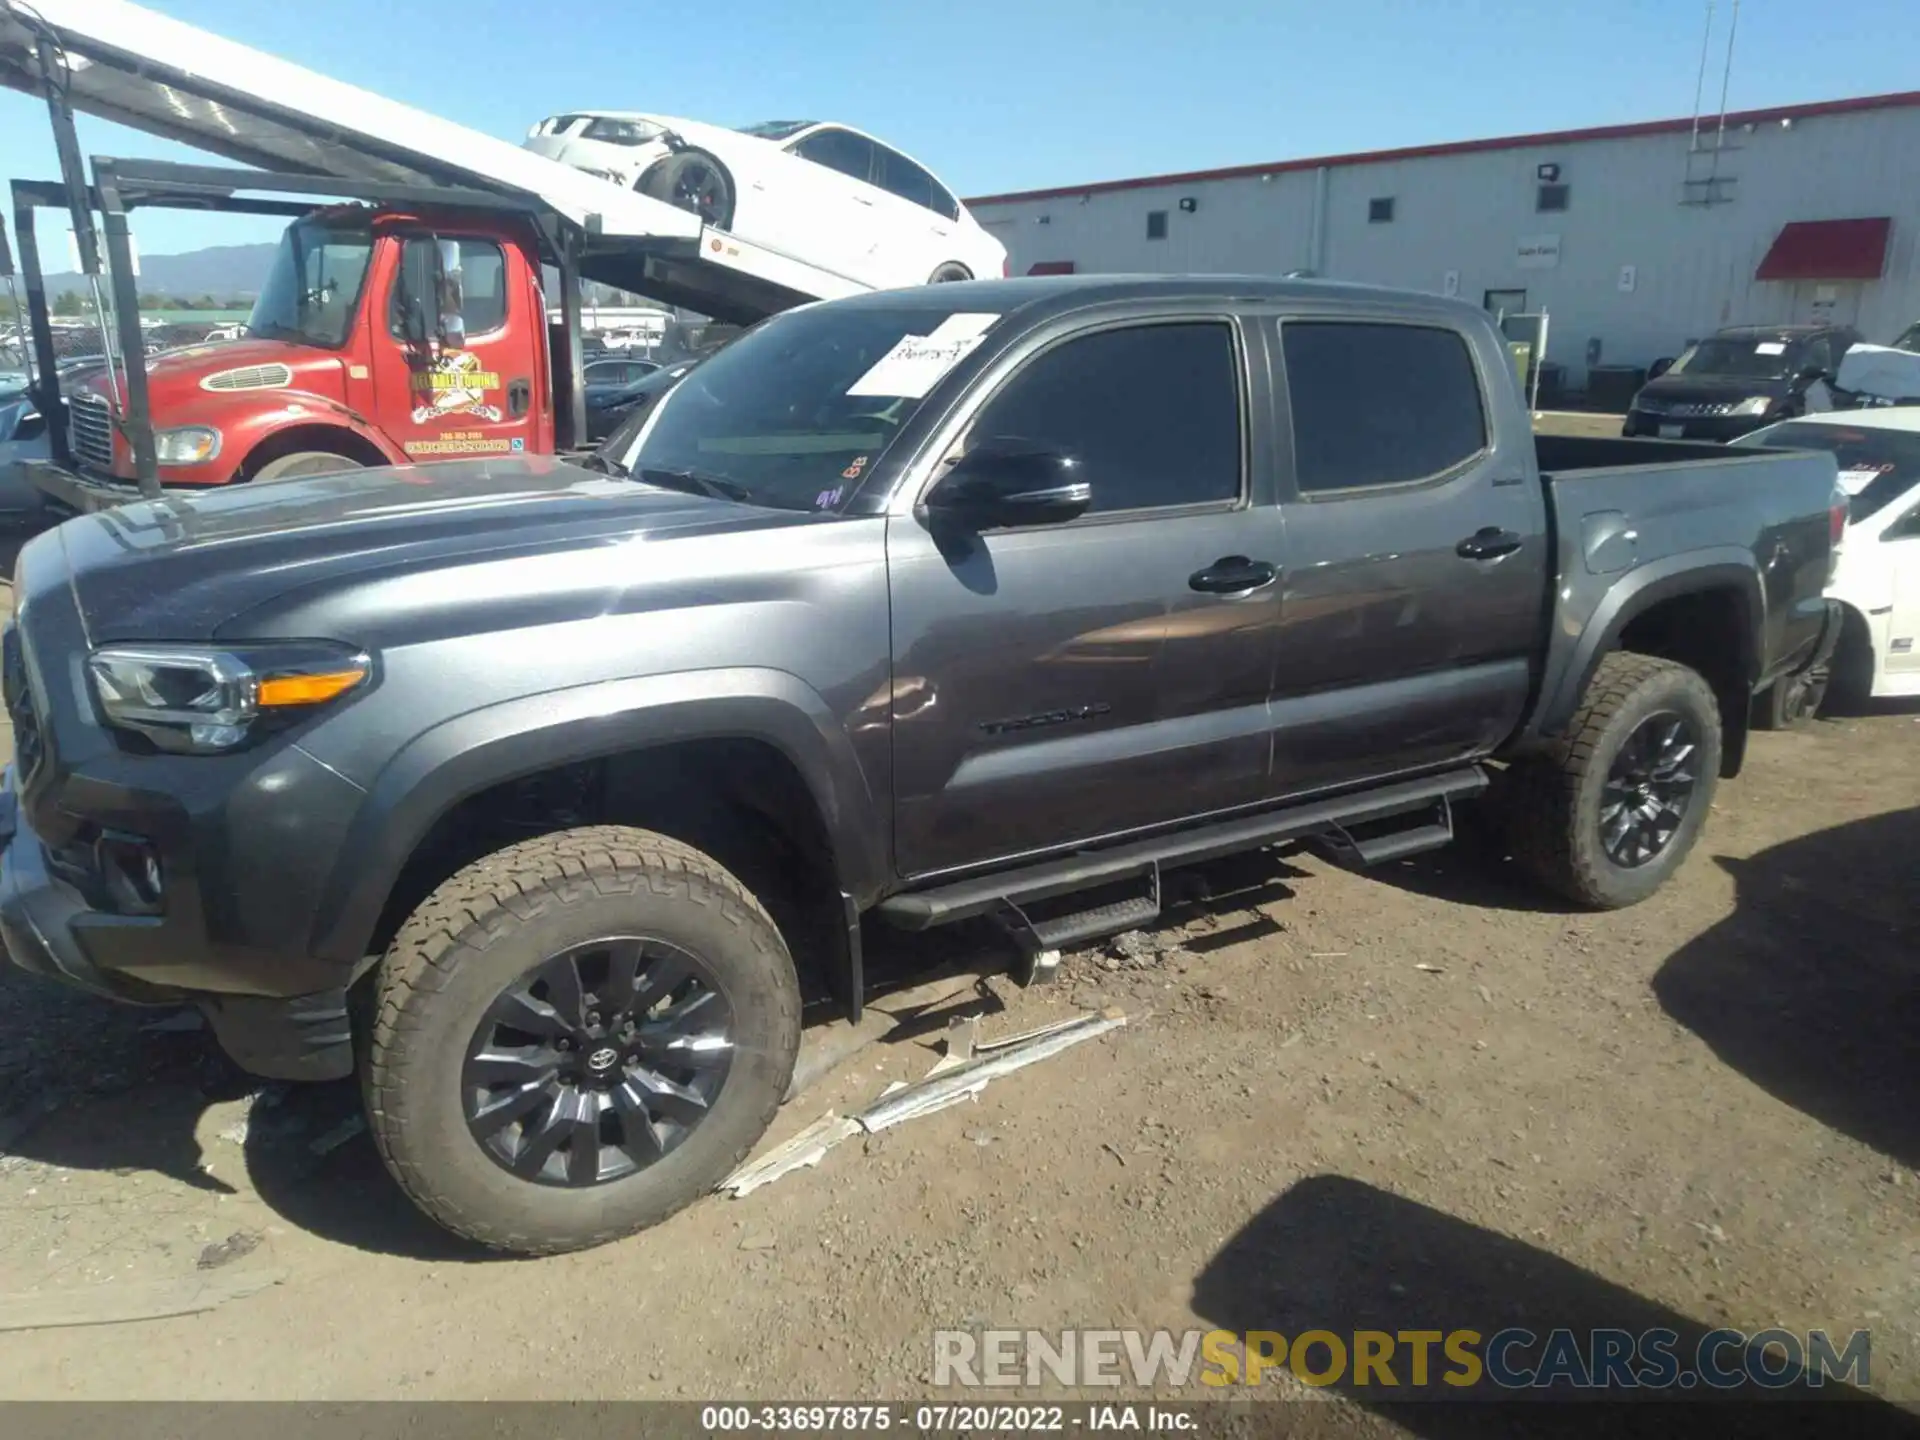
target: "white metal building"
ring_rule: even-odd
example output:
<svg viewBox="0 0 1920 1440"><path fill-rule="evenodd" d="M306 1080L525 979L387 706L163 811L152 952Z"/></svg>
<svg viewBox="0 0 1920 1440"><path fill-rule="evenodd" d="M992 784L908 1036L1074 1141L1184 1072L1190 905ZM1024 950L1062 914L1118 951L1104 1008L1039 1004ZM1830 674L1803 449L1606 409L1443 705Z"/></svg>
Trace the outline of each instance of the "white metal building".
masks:
<svg viewBox="0 0 1920 1440"><path fill-rule="evenodd" d="M1008 246L1012 274L1080 272L1304 273L1460 295L1509 313L1546 310L1552 318L1548 354L1579 385L1589 363L1644 365L1723 325L1832 318L1886 344L1920 314L1920 91L1716 115L1093 183L968 200L969 208Z"/></svg>

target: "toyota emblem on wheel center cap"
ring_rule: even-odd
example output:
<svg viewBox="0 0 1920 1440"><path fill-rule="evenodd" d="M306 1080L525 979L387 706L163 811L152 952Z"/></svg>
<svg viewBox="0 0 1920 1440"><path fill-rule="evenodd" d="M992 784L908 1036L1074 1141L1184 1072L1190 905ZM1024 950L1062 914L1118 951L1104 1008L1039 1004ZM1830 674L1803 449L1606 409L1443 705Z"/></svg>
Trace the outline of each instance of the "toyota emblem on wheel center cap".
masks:
<svg viewBox="0 0 1920 1440"><path fill-rule="evenodd" d="M588 1058L588 1064L591 1069L597 1072L605 1071L613 1067L619 1057L619 1052L611 1047L604 1047L594 1051Z"/></svg>

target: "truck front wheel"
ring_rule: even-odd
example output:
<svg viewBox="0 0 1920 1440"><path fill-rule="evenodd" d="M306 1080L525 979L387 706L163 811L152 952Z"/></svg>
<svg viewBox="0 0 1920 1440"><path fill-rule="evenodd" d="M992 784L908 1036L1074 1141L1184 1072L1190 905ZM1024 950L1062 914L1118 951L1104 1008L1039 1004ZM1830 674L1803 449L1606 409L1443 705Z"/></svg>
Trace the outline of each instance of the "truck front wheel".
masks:
<svg viewBox="0 0 1920 1440"><path fill-rule="evenodd" d="M359 462L349 457L328 451L296 451L269 460L252 471L246 478L251 484L302 478L325 473L361 468Z"/></svg>
<svg viewBox="0 0 1920 1440"><path fill-rule="evenodd" d="M1651 896L1679 868L1694 845L1710 809L1721 763L1722 727L1717 701L1704 679L1688 667L1656 657L1618 651L1601 661L1567 730L1547 752L1518 760L1510 768L1503 810L1516 861L1552 890L1583 906L1596 909L1624 908Z"/></svg>
<svg viewBox="0 0 1920 1440"><path fill-rule="evenodd" d="M765 1132L788 1086L800 1036L800 992L787 946L763 907L717 861L670 838L635 829L595 826L543 836L487 856L444 882L407 920L382 961L363 1077L370 1127L388 1168L413 1202L444 1227L492 1248L523 1254L552 1253L600 1244L663 1220L720 1182Z"/></svg>

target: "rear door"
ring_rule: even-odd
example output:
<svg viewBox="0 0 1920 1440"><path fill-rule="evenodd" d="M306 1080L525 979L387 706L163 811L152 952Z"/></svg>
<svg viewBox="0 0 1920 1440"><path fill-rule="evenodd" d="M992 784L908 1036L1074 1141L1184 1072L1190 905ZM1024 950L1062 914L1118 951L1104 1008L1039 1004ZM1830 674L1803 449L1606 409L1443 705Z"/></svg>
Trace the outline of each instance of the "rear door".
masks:
<svg viewBox="0 0 1920 1440"><path fill-rule="evenodd" d="M1069 523L937 538L919 515L898 513L887 522L892 605L896 857L903 875L922 875L1080 842L1260 800L1268 770L1267 700L1279 603L1277 570L1236 590L1212 583L1229 570L1278 557L1281 521L1250 458L1249 353L1233 317L1187 315L1072 327L1003 362L948 425L947 456L982 438L1020 438L1076 454L1095 495L1093 511Z"/></svg>
<svg viewBox="0 0 1920 1440"><path fill-rule="evenodd" d="M936 209L936 193L941 189L930 173L910 159L876 142L876 182L886 219L876 237L875 268L901 285L924 283L941 263L959 258L950 243L955 224Z"/></svg>
<svg viewBox="0 0 1920 1440"><path fill-rule="evenodd" d="M1536 481L1529 432L1511 373L1486 337L1452 322L1303 314L1280 318L1276 388L1283 448L1281 491L1288 550L1274 695L1274 791L1287 795L1446 764L1490 751L1518 725L1529 693L1534 657L1543 645L1548 564L1544 494Z"/></svg>
<svg viewBox="0 0 1920 1440"><path fill-rule="evenodd" d="M413 343L405 336L405 295L423 296L430 316L434 310L432 236L400 236L397 262L389 268L384 300L369 312L379 424L413 461L424 461L538 450L538 352L532 287L512 282L518 273L513 255L493 238L459 237L458 313L464 334L461 344Z"/></svg>

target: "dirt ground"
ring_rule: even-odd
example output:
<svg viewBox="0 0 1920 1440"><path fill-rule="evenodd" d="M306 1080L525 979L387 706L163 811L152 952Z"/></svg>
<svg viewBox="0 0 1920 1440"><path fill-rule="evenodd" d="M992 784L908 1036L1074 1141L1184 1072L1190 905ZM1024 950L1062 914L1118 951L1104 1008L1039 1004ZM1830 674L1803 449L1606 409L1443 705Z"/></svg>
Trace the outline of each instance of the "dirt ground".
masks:
<svg viewBox="0 0 1920 1440"><path fill-rule="evenodd" d="M707 1199L655 1230L595 1252L538 1261L494 1260L461 1247L417 1217L383 1173L345 1084L247 1098L244 1082L163 1014L121 1010L6 970L0 982L0 1398L907 1398L927 1393L934 1327L1410 1328L1593 1325L1873 1330L1873 1389L1903 1405L1920 1401L1920 1129L1915 963L1920 957L1920 714L1905 710L1756 738L1747 775L1722 789L1703 842L1675 884L1642 907L1612 915L1566 914L1517 879L1485 839L1363 876L1306 854L1214 867L1145 954L1073 956L1058 986L1021 992L1002 979L955 982L954 997L1004 1034L1087 1005L1124 1008L1126 1027L994 1085L976 1102L858 1141L742 1200ZM936 1009L844 1064L786 1110L774 1138L926 1071L944 1015ZM204 1314L95 1327L14 1329L50 1304L111 1308L205 1281L235 1295ZM1326 1418L1398 1434L1400 1422L1338 1396Z"/></svg>

